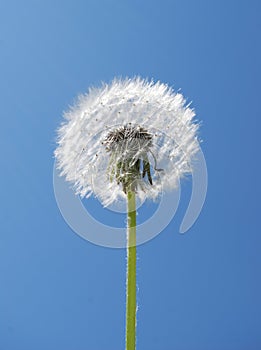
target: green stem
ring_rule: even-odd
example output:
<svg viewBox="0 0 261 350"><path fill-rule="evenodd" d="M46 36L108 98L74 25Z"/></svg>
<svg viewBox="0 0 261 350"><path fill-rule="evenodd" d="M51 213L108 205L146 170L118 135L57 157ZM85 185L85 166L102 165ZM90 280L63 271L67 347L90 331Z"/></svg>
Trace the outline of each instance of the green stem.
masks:
<svg viewBox="0 0 261 350"><path fill-rule="evenodd" d="M132 190L127 193L128 226L127 229L127 264L126 287L126 350L135 350L136 346L136 207L135 194Z"/></svg>

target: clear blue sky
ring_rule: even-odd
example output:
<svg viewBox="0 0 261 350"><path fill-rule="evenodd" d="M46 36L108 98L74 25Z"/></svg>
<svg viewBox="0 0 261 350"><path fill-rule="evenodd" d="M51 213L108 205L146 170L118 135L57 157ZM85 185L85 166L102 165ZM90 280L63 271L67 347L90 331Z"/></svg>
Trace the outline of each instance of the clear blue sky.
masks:
<svg viewBox="0 0 261 350"><path fill-rule="evenodd" d="M124 350L125 291L125 251L100 247L85 241L71 231L61 216L54 197L52 182L53 153L55 146L55 130L61 121L61 115L78 93L86 91L89 85L99 85L100 81L110 81L114 76L139 75L168 83L183 93L193 104L202 123L201 136L209 173L209 189L204 208L198 220L188 233L180 235L178 230L188 203L191 187L189 182L183 183L181 204L173 221L158 237L138 248L138 350L261 350L261 291L260 270L261 264L260 243L260 119L261 1L155 0L99 0L32 0L18 1L8 0L0 4L1 169L0 302L0 350Z"/></svg>

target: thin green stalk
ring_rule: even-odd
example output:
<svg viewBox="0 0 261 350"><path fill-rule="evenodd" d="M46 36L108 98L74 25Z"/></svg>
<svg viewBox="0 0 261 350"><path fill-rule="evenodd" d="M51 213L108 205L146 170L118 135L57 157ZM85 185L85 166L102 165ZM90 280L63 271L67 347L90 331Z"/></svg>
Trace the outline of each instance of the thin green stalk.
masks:
<svg viewBox="0 0 261 350"><path fill-rule="evenodd" d="M127 209L128 213L127 240L127 263L126 286L126 350L136 350L136 209L135 192L129 191L127 194Z"/></svg>

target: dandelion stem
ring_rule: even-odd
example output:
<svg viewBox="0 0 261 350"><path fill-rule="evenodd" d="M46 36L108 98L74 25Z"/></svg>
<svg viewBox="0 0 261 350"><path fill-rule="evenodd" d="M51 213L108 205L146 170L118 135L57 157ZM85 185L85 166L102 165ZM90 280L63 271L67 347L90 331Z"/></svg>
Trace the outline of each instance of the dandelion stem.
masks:
<svg viewBox="0 0 261 350"><path fill-rule="evenodd" d="M126 286L126 350L135 350L136 346L136 209L135 192L131 191L128 191L127 196L128 225L127 228L127 263Z"/></svg>

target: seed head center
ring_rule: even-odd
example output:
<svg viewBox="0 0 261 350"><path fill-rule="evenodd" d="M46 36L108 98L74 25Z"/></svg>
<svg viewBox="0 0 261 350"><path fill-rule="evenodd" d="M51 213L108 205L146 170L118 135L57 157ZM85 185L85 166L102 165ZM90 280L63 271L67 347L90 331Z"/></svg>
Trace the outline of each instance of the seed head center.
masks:
<svg viewBox="0 0 261 350"><path fill-rule="evenodd" d="M134 126L129 124L117 128L109 132L103 142L108 153L109 151L110 155L108 170L108 174L111 182L116 179L117 185L121 183L124 193L131 191L136 191L138 187L147 176L150 185L152 185L151 167L149 161L148 154L153 145L152 140L152 135L144 128L140 126Z"/></svg>

